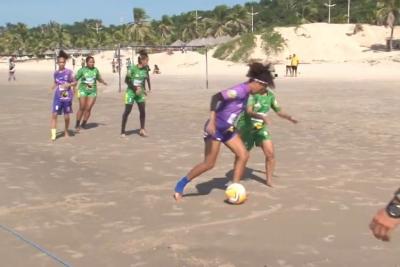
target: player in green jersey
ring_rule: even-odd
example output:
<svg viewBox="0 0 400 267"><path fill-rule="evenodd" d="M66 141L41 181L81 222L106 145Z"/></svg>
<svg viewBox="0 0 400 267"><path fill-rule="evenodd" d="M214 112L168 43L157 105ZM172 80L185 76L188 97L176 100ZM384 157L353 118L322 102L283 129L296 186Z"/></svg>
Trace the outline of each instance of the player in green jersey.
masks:
<svg viewBox="0 0 400 267"><path fill-rule="evenodd" d="M79 69L76 75L75 79L80 82L78 89L79 107L77 114L75 127L77 132L79 132L80 128L84 128L90 116L93 107L96 101L97 93L97 81L105 85L108 85L101 77L99 70L94 66L95 62L94 58L91 56L86 57L86 67ZM82 125L81 122L82 116L83 118Z"/></svg>
<svg viewBox="0 0 400 267"><path fill-rule="evenodd" d="M125 95L125 109L122 118L121 132L121 136L125 137L125 130L128 117L132 110L133 104L136 102L138 106L140 117L140 136L144 137L148 136L145 130L145 100L146 98L145 83L148 78L148 70L147 68L149 60L148 54L144 51L141 51L138 60L138 64L132 66L127 74L125 81L128 86Z"/></svg>
<svg viewBox="0 0 400 267"><path fill-rule="evenodd" d="M263 151L266 159L265 163L266 171L266 185L272 187L272 177L275 166L275 155L274 148L268 126L270 124L270 120L267 115L271 109L280 117L296 124L298 121L289 115L283 112L277 101L275 96L271 90L267 90L265 93L253 95L250 96L247 103L246 111L242 113L237 123L240 134L247 149L249 151L255 146L253 145L259 146Z"/></svg>

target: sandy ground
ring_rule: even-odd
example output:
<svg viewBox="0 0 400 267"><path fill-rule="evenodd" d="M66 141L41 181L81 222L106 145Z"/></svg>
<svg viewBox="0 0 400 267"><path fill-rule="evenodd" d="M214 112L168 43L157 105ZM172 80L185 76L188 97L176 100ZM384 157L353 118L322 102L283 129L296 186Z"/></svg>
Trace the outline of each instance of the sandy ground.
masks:
<svg viewBox="0 0 400 267"><path fill-rule="evenodd" d="M187 187L188 197L179 205L170 198L175 181L203 158L202 126L208 114L209 98L214 92L243 80L243 75L210 76L211 89L205 90L202 76L161 75L153 77L154 91L148 98L148 130L151 137L144 139L137 135L138 115L135 109L128 123L130 134L125 140L119 137L121 114L123 110L122 95L116 92L117 78L108 73L104 75L110 86L103 87L89 124L90 128L68 139L61 137L54 143L49 143L49 120L52 95L47 91L52 78L49 72L26 72L19 70L16 83L7 83L5 71L0 71L2 96L0 100L0 204L0 224L7 226L36 242L73 266L119 266L233 266L304 267L331 266L398 267L399 233L394 234L393 242L385 244L375 240L369 232L368 224L376 210L384 205L399 184L400 172L400 137L398 80L375 76L367 81L344 75L351 67L342 66L342 72L329 79L308 75L305 67L299 78L278 78L277 96L283 107L302 122L296 127L274 116L272 130L278 161L274 189L268 188L263 184L264 157L258 149L253 151L243 183L250 194L248 201L242 206L231 206L223 203L224 191L234 159L228 150L224 148L215 169L205 174ZM0 250L1 266L60 266L50 258L6 232L0 230ZM320 65L319 68L329 69L329 65ZM63 125L60 117L59 128Z"/></svg>

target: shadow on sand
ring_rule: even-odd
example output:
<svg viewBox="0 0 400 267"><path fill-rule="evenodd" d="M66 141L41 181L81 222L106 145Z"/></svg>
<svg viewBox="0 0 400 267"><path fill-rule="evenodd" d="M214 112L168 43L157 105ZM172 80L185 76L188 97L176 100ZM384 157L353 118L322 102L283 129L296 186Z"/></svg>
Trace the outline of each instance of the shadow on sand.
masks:
<svg viewBox="0 0 400 267"><path fill-rule="evenodd" d="M227 186L228 182L232 180L233 174L233 170L231 170L226 173L226 177L213 178L212 180L208 180L208 181L200 183L195 186L197 190L197 193L189 193L184 195L184 197L189 197L209 195L214 189L221 190L225 191ZM245 171L244 176L244 180L253 180L262 184L266 185L266 183L265 179L258 176L253 173L263 173L265 176L265 171L250 169L252 168L246 168Z"/></svg>

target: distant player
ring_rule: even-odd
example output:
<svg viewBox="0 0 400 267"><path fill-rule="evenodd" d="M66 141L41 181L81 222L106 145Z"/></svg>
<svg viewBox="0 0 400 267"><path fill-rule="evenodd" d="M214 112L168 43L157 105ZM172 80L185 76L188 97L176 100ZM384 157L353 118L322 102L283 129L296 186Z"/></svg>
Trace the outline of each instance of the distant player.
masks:
<svg viewBox="0 0 400 267"><path fill-rule="evenodd" d="M73 111L72 110L72 104L74 93L73 89L76 84L74 77L73 71L66 68L65 67L68 56L65 52L61 50L57 58L58 70L54 74L54 84L52 87L53 91L55 88L54 94L52 111L51 122L51 140L54 141L56 140L57 125L57 115L64 115L65 125L65 132L64 130L65 137L69 137L69 131L70 115Z"/></svg>
<svg viewBox="0 0 400 267"><path fill-rule="evenodd" d="M8 81L12 81L10 80L16 81L15 71L16 71L15 57L11 57L9 60L9 74Z"/></svg>
<svg viewBox="0 0 400 267"><path fill-rule="evenodd" d="M142 51L139 55L138 60L138 64L132 66L126 76L125 81L128 86L125 95L125 109L122 117L121 132L121 136L125 138L126 132L126 126L127 120L132 110L134 102L135 104L136 102L139 110L140 124L140 136L145 137L148 135L145 129L145 118L146 120L145 105L146 96L145 87L145 83L148 77L148 66L149 58L146 52Z"/></svg>
<svg viewBox="0 0 400 267"><path fill-rule="evenodd" d="M80 82L78 90L79 104L79 110L77 113L75 129L78 133L81 127L84 129L91 114L91 111L96 101L97 95L97 81L105 85L108 85L102 78L99 71L95 66L95 59L91 56L86 57L86 67L79 69L76 75L76 80ZM82 119L82 124L80 123Z"/></svg>

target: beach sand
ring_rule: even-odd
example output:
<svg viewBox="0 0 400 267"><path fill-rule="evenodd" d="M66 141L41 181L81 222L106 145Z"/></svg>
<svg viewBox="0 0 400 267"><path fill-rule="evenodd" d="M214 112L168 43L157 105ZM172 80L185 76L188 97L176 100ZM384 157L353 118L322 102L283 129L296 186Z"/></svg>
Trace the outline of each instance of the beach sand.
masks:
<svg viewBox="0 0 400 267"><path fill-rule="evenodd" d="M187 197L178 205L171 197L176 180L203 158L202 128L208 114L210 96L217 91L244 80L245 66L240 66L243 72L219 72L210 76L210 89L204 89L204 74L164 75L152 76L153 90L147 101L149 138L142 138L137 135L138 113L135 107L128 121L129 136L124 139L119 137L121 117L123 109L123 95L117 92L117 78L104 69L104 77L110 86L100 86L100 94L89 123L90 128L68 139L61 137L54 143L50 142L49 122L52 96L49 92L52 64L49 72L37 70L30 73L19 67L16 83L7 83L5 70L0 70L2 96L0 100L1 151L0 160L0 223L15 230L27 238L36 242L73 266L113 266L210 266L231 267L236 266L303 267L332 266L394 267L398 265L400 234L395 232L392 243L381 243L374 239L367 226L376 210L384 205L399 186L400 168L399 77L389 75L394 71L391 65L374 65L328 64L301 66L299 78L277 78L277 97L284 109L301 121L297 126L273 116L271 129L278 157L274 189L264 186L264 157L259 149L253 150L243 182L249 194L248 202L238 207L224 203L224 188L231 174L233 158L228 149L224 148L215 168L189 184L186 190ZM1 266L59 266L55 261L8 233L0 230ZM59 132L63 126L63 118L59 117ZM280 76L284 67L278 66Z"/></svg>

